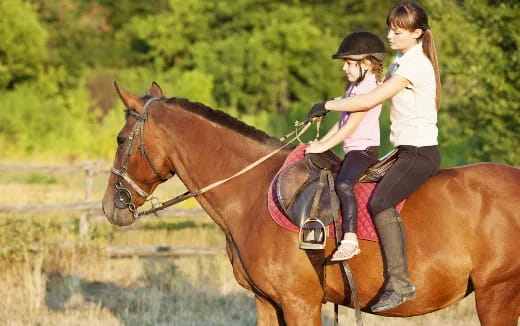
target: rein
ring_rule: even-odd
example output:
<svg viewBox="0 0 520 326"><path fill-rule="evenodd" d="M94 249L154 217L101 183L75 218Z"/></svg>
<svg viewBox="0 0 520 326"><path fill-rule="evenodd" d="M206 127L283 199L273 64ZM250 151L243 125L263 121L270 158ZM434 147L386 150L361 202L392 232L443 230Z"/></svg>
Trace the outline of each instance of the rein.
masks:
<svg viewBox="0 0 520 326"><path fill-rule="evenodd" d="M282 146L274 151L266 155L229 177L215 182L205 187L194 192L188 191L176 197L165 202L159 203L157 206L145 211L137 212L137 217L134 213L134 219L137 219L144 215L148 215L176 204L186 200L190 198L198 196L206 192L219 186L224 183L233 179L247 172L265 161L286 147L294 141L310 127L311 122L307 121L296 126L296 130L291 133L297 132L295 137L294 137ZM296 131L300 127L302 127L301 131Z"/></svg>
<svg viewBox="0 0 520 326"><path fill-rule="evenodd" d="M264 156L227 178L215 182L207 186L193 192L188 191L171 199L164 202L153 201L154 197L152 199L152 208L144 211L138 211L136 206L132 202L131 192L120 183L122 178L136 191L138 195L146 199L151 195L137 185L127 173L128 161L132 153L136 143L137 134L141 135L139 148L141 152L145 157L148 164L160 181L167 181L169 178L163 176L158 172L149 156L144 143L144 125L148 116L148 111L152 103L161 99L158 98L150 98L145 104L143 108L143 113L140 115L131 110L126 111L135 118L137 122L132 133L128 136L129 143L126 150L126 155L119 170L112 167L110 172L118 176L118 180L115 184L114 203L117 208L122 209L129 209L135 221L142 216L151 214L186 200L190 198L198 196L227 182L247 172L265 161L279 152L297 139L301 142L299 138L311 125L315 120L311 121L307 120L301 123L296 122L294 131L281 138L281 142L288 138L293 134L297 134L282 146L274 151Z"/></svg>

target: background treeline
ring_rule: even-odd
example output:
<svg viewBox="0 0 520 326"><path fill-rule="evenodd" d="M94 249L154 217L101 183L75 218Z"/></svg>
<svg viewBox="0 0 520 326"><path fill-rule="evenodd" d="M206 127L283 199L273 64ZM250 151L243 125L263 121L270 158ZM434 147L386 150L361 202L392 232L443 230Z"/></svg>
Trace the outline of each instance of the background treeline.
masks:
<svg viewBox="0 0 520 326"><path fill-rule="evenodd" d="M0 108L1 112L0 145L2 158L68 158L75 159L112 157L115 149L115 136L123 122L122 108L111 84L117 79L122 87L141 95L155 79L169 96L185 97L225 111L236 117L273 135L279 136L290 130L294 120L303 120L312 104L321 100L341 95L346 87L340 62L329 59L344 35L354 30L369 30L384 38L386 33L385 19L387 11L396 2L385 0L223 0L219 1L177 0L134 1L130 0L0 0ZM439 120L443 165L448 166L478 161L492 161L520 165L518 135L520 131L519 97L520 35L520 6L517 1L451 0L428 0L420 3L427 9L439 52L443 86L443 97ZM388 149L388 112L382 116L384 150ZM388 52L387 66L394 54ZM329 123L338 117L330 114Z"/></svg>

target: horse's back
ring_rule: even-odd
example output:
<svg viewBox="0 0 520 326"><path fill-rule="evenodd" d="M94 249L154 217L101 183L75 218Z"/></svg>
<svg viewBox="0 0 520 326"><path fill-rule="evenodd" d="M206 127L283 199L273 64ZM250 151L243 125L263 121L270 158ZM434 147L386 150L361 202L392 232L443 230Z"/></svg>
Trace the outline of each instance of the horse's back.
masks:
<svg viewBox="0 0 520 326"><path fill-rule="evenodd" d="M520 192L520 169L508 165L493 163L477 163L454 168L442 169L430 181L433 185L446 190L439 198L447 203L456 202L460 207L472 213L469 218L473 227L482 228L487 222L495 225L494 229L502 227L520 232L520 200L518 196Z"/></svg>
<svg viewBox="0 0 520 326"><path fill-rule="evenodd" d="M516 213L520 208L520 201L518 197L520 190L520 169L506 165L494 163L476 163L463 166L443 169L439 170L437 174L431 178L415 193L410 196L410 201L422 201L422 205L429 205L435 208L459 207L463 211L470 211L477 208L482 213L491 213L491 211L499 211L503 213ZM485 216L477 216L474 211L471 219L475 223L481 223L480 218ZM513 218L520 222L520 214L513 214Z"/></svg>
<svg viewBox="0 0 520 326"><path fill-rule="evenodd" d="M476 163L457 167L442 169L439 171L435 177L448 174L456 178L470 186L474 186L479 185L487 187L491 190L504 191L518 191L520 188L520 168L498 163L484 163Z"/></svg>

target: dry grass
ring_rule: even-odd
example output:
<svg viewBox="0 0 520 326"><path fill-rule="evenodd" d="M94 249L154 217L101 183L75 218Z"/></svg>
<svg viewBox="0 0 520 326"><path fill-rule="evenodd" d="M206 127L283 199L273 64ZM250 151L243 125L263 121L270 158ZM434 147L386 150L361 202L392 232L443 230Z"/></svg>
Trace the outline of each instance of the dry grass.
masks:
<svg viewBox="0 0 520 326"><path fill-rule="evenodd" d="M0 294L8 299L0 307L0 325L194 325L253 325L255 320L254 303L251 297L234 282L231 269L224 254L210 256L147 258L130 258L110 259L104 255L104 251L93 245L59 247L49 246L37 252L27 250L26 259L4 268L0 274ZM170 219L169 223L172 230L144 231L132 230L114 233L110 244L126 244L133 237L132 244L172 245L178 242L188 243L190 239L206 238L210 241L191 241L190 245L224 245L215 226L203 226L209 222L206 217L200 217L192 224L185 220ZM153 241L154 231L161 235ZM197 236L197 230L203 231Z"/></svg>
<svg viewBox="0 0 520 326"><path fill-rule="evenodd" d="M92 228L95 234L89 242L79 242L72 222L78 213L37 215L0 215L0 224L11 219L23 220L15 226L0 226L0 232L5 240L5 246L13 246L16 259L0 261L0 325L184 325L256 325L256 315L253 295L238 286L233 277L230 264L225 255L151 258L107 258L100 249L108 245L151 245L224 246L224 235L207 216L194 218L145 219L134 227L119 229L101 221ZM27 175L3 174L0 178L0 191L4 194L14 194L16 198L3 195L1 204L45 203L68 202L83 199L83 181L81 173L74 176L53 176L55 181L36 176L32 178L40 183L30 183ZM447 309L424 316L409 318L386 318L363 314L365 325L478 325L473 297L470 297ZM352 309L341 308L340 324L345 325L355 323ZM161 188L161 198L182 191L182 185L172 183ZM15 230L24 239L37 239L40 245L35 247L28 243L20 243L9 237ZM101 199L106 176L95 180L95 199ZM332 305L324 305L324 325L332 325ZM68 246L57 246L65 240ZM59 228L60 223L71 226Z"/></svg>
<svg viewBox="0 0 520 326"><path fill-rule="evenodd" d="M224 255L198 257L109 259L95 251L89 252L78 248L60 254L60 263L51 263L55 258L43 264L45 254L37 255L27 262L17 264L4 271L0 279L0 291L7 299L0 307L0 324L5 325L197 325L256 325L256 319L254 301L252 295L239 287L234 280L229 262ZM450 308L424 316L409 318L386 318L363 314L365 325L479 325L474 310L473 297L469 298ZM354 312L350 309L342 308L340 318L342 326L354 324ZM324 325L332 325L332 305L327 303L324 307ZM185 238L180 230L175 238Z"/></svg>

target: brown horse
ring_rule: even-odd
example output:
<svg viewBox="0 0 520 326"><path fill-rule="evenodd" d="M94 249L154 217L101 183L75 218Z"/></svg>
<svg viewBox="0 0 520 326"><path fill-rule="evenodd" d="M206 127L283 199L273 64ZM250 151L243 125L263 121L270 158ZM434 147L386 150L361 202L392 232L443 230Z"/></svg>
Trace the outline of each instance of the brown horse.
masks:
<svg viewBox="0 0 520 326"><path fill-rule="evenodd" d="M417 286L417 298L380 315L389 316L411 316L424 314L452 305L474 290L478 315L482 325L516 325L520 314L520 199L520 170L511 166L489 163L481 163L442 170L408 198L402 212L402 218L407 231L407 246L410 274ZM231 175L281 146L277 140L219 111L179 98L164 99L158 85L154 83L147 96L141 98L116 87L123 102L129 110L125 124L118 136L119 145L103 202L104 213L111 223L124 227L134 222L133 213L120 202L131 202L132 210L143 204L145 199L135 191L135 187L149 195L164 180L176 173L190 191L195 191ZM259 325L321 325L322 302L327 301L352 306L350 289L346 284L339 264L330 264L327 259L335 249L335 241L328 241L319 266L311 263L310 255L298 248L298 235L278 226L270 217L267 207L267 191L270 183L289 151L283 150L252 170L197 197L199 203L224 232L227 240L227 253L238 283L255 294ZM350 260L351 269L356 279L361 306L364 311L378 298L383 281L382 259L378 242L360 241L361 254ZM136 125L144 115L143 131L134 132ZM137 151L142 139L145 150ZM153 102L146 101L152 96L159 99ZM325 282L319 282L325 274Z"/></svg>

